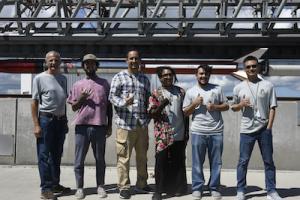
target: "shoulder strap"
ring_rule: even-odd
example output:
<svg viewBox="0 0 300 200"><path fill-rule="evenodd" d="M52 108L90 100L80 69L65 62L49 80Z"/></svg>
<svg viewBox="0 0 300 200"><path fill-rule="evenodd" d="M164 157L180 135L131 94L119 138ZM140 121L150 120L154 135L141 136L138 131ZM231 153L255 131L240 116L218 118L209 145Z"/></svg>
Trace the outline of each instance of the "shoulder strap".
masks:
<svg viewBox="0 0 300 200"><path fill-rule="evenodd" d="M180 91L180 94L183 98L185 96L185 92L184 89L183 89L180 87L175 85L175 88Z"/></svg>

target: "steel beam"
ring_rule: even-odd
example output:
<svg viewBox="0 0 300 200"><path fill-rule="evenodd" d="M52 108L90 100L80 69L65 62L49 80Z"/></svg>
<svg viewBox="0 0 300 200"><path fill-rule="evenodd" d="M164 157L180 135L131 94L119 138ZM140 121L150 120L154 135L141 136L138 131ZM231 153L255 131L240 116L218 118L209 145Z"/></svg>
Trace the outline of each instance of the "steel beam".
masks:
<svg viewBox="0 0 300 200"><path fill-rule="evenodd" d="M34 18L36 18L40 12L45 2L45 0L41 0L38 5L31 17ZM27 36L30 32L30 31L35 24L33 23L29 23L26 28L25 33Z"/></svg>
<svg viewBox="0 0 300 200"><path fill-rule="evenodd" d="M62 24L60 18L61 20L61 1L59 0L55 0L56 2L56 8L55 6L56 10L55 13L55 17L57 20L56 19L57 25L57 32L61 34L63 30L62 29Z"/></svg>
<svg viewBox="0 0 300 200"><path fill-rule="evenodd" d="M262 0L262 7L261 14L263 18L267 18L268 6L268 0ZM262 35L266 35L267 33L268 24L267 22L263 22L261 25L261 31Z"/></svg>
<svg viewBox="0 0 300 200"><path fill-rule="evenodd" d="M222 0L220 4L220 14L221 18L226 18L227 16L227 8L228 0ZM221 35L225 35L225 31L226 23L218 23L218 25L219 31Z"/></svg>
<svg viewBox="0 0 300 200"><path fill-rule="evenodd" d="M198 0L197 3L197 4L194 9L192 14L192 18L197 18L201 11L203 7L203 4L204 0ZM187 35L191 35L189 33L189 30L193 27L193 23L188 23L186 28L185 30Z"/></svg>
<svg viewBox="0 0 300 200"><path fill-rule="evenodd" d="M141 35L149 40L157 35L175 34L173 37L185 35L190 38L199 37L194 34L218 34L218 36L239 37L234 34L257 34L259 31L263 37L275 37L279 34L283 34L294 35L299 33L299 29L297 25L300 21L298 16L294 15L289 18L281 18L279 17L284 8L296 7L300 5L300 0L289 1L285 0L280 1L260 0L243 0L237 1L221 0L160 0L154 1L138 0L134 1L130 0L45 0L38 1L32 0L30 2L25 0L2 0L0 3L0 10L14 7L15 11L15 16L1 15L0 20L0 31L9 37L17 32L21 37L25 32L25 36L32 37L38 37L38 34L51 34L66 35L71 38L76 34L90 34L92 38L97 33L101 35L105 34L114 38L119 37L117 35L132 34ZM258 12L258 17L238 18L238 13L245 7L256 6L260 6L253 12ZM219 7L219 14L208 18L202 17L197 17L204 7L207 13L209 9L217 6ZM262 24L261 30L257 26L249 29L237 28L231 30L234 23L257 23ZM293 28L279 29L274 29L274 24L280 22L296 24ZM53 14L49 17L40 16L41 10L54 9ZM162 15L163 13L176 12L175 9L178 9L178 16L174 18L166 17ZM76 17L80 9L87 11L88 14L84 17ZM268 16L268 11L271 6L277 8L272 16ZM202 24L206 23L211 25L198 28L193 28L194 24ZM103 9L114 11L108 16L103 16ZM232 17L228 13L228 8L236 7ZM189 9L192 12L190 17L185 17L185 9ZM120 18L117 14L121 8L126 8ZM151 9L154 11L147 15L147 9ZM90 23L94 23L98 26L89 26ZM131 24L127 27L121 24ZM139 28L128 28L137 26ZM54 28L52 24L57 24ZM75 27L75 23L80 25ZM110 24L115 23L113 27ZM36 26L37 23L42 25ZM51 26L47 25L51 22ZM28 13L31 14L28 18ZM34 26L34 31L31 31Z"/></svg>
<svg viewBox="0 0 300 200"><path fill-rule="evenodd" d="M118 12L120 8L122 3L123 3L123 0L118 0L118 2L115 8L113 13L111 14L110 18L115 18L116 17ZM109 30L111 25L111 23L107 23L106 27L105 28L105 32L106 34Z"/></svg>
<svg viewBox="0 0 300 200"><path fill-rule="evenodd" d="M75 18L76 17L78 13L81 8L81 6L84 0L79 0L75 8L75 9L71 15L71 18ZM67 23L66 25L65 34L68 34L69 33L72 26L72 23Z"/></svg>
<svg viewBox="0 0 300 200"><path fill-rule="evenodd" d="M274 18L278 18L281 13L283 9L285 4L286 4L287 0L282 0L279 7L278 7L272 17ZM275 25L275 23L271 23L269 26L269 29L273 29Z"/></svg>

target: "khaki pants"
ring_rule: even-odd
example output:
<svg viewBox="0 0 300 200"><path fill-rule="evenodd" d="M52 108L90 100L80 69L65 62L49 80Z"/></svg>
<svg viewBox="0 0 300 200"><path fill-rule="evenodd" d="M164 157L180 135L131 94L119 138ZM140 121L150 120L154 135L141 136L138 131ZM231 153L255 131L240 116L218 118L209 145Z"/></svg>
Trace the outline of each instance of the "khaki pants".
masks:
<svg viewBox="0 0 300 200"><path fill-rule="evenodd" d="M118 128L117 130L116 137L117 162L118 178L118 185L119 189L130 189L130 184L129 171L131 154L133 148L135 148L136 156L137 179L136 186L142 188L146 186L148 177L147 168L147 154L149 138L148 133L148 128L138 126L137 128L130 131Z"/></svg>

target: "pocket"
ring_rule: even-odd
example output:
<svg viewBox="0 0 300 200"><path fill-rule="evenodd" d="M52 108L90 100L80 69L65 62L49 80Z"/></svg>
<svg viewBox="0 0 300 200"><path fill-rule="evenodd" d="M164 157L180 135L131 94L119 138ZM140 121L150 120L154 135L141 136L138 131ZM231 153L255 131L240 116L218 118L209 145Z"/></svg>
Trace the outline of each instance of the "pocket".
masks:
<svg viewBox="0 0 300 200"><path fill-rule="evenodd" d="M122 157L126 156L126 155L128 151L127 138L128 140L128 131L123 129L117 129L116 140L116 151L118 156L122 156Z"/></svg>
<svg viewBox="0 0 300 200"><path fill-rule="evenodd" d="M273 142L272 129L265 129L263 133L262 132L262 137L264 145L272 145Z"/></svg>
<svg viewBox="0 0 300 200"><path fill-rule="evenodd" d="M267 134L272 134L272 129L269 129L267 128L263 131Z"/></svg>
<svg viewBox="0 0 300 200"><path fill-rule="evenodd" d="M44 128L48 128L50 124L53 120L53 118L51 118L44 116L40 116L39 118L39 122L42 129Z"/></svg>
<svg viewBox="0 0 300 200"><path fill-rule="evenodd" d="M66 119L62 120L62 125L63 133L67 134L69 132L68 121L69 120Z"/></svg>

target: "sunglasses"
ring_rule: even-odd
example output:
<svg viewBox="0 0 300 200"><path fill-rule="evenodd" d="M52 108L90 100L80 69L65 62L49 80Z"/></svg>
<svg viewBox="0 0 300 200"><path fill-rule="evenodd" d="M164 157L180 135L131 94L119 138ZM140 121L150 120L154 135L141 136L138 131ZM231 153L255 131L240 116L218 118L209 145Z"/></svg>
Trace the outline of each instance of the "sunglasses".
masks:
<svg viewBox="0 0 300 200"><path fill-rule="evenodd" d="M246 69L255 68L257 68L257 64L253 65L249 65L245 66Z"/></svg>

